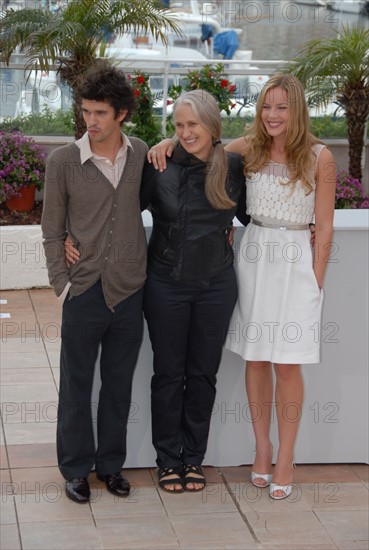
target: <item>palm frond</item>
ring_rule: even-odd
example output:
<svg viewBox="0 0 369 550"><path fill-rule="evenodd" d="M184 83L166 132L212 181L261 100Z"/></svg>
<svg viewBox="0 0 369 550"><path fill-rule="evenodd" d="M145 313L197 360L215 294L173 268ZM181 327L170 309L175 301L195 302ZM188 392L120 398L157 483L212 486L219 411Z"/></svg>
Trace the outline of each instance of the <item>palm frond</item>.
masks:
<svg viewBox="0 0 369 550"><path fill-rule="evenodd" d="M309 41L287 67L287 71L297 76L308 89L313 92L319 92L326 79L329 79L331 87L338 90L348 85L365 87L369 85L369 31L361 28L344 28L337 38L333 39L315 40Z"/></svg>
<svg viewBox="0 0 369 550"><path fill-rule="evenodd" d="M27 51L32 41L32 37L35 32L39 32L48 27L52 18L52 13L37 9L23 9L25 10L11 11L6 12L6 16L0 20L0 49L7 63L11 55L18 45L22 51Z"/></svg>
<svg viewBox="0 0 369 550"><path fill-rule="evenodd" d="M154 0L147 0L143 3L142 0L118 0L113 4L111 13L112 17L111 24L116 33L120 34L124 32L129 28L136 32L140 31L149 32L153 35L156 40L161 39L165 44L167 41L167 34L166 29L181 35L180 28L171 14L166 8L158 6L158 2Z"/></svg>
<svg viewBox="0 0 369 550"><path fill-rule="evenodd" d="M351 27L344 25L337 38L311 41L305 44L298 56L294 58L286 70L299 78L305 88L310 104L318 107L332 101L342 108L345 113L348 126L349 148L349 170L351 174L361 180L362 174L362 154L364 143L364 133L365 125L369 115L369 30L361 27Z"/></svg>

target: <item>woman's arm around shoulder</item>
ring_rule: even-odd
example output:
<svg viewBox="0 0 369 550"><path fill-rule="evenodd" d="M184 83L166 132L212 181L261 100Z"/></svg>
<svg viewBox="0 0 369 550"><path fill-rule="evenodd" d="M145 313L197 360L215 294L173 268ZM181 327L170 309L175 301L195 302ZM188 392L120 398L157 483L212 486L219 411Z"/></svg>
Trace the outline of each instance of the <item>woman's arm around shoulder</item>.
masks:
<svg viewBox="0 0 369 550"><path fill-rule="evenodd" d="M243 136L232 141L225 146L225 150L229 152L237 153L243 155L246 145L246 138Z"/></svg>

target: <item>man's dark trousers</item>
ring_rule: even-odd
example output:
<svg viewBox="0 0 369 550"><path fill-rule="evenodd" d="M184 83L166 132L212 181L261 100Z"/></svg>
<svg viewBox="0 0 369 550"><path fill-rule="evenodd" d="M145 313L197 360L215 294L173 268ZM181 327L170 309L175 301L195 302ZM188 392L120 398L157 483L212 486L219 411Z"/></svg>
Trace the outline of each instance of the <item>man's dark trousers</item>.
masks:
<svg viewBox="0 0 369 550"><path fill-rule="evenodd" d="M100 280L89 289L81 295L74 297L68 295L63 305L59 405L58 410L57 443L58 462L60 470L65 479L77 477L87 477L94 465L98 473L102 475L120 472L126 457L126 435L131 399L132 379L142 339L143 331L142 300L143 288L118 304L112 311L106 306ZM95 364L101 343L100 373L102 382L98 404L93 404L93 410L97 412L97 450L95 447L91 409L91 397Z"/></svg>

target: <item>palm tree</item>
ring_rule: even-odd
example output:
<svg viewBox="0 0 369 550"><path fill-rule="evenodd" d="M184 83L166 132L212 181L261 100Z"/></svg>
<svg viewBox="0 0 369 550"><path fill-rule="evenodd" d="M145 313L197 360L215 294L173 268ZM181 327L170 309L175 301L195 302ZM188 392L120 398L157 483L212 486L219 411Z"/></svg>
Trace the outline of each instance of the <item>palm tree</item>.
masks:
<svg viewBox="0 0 369 550"><path fill-rule="evenodd" d="M287 70L299 78L305 87L309 98L316 104L326 104L333 99L344 110L347 120L349 148L349 173L361 181L362 177L362 156L364 145L364 133L369 114L369 30L362 28L349 28L344 26L342 32L338 34L337 38L309 41L289 66Z"/></svg>
<svg viewBox="0 0 369 550"><path fill-rule="evenodd" d="M75 133L78 138L84 133L84 125L81 113L78 87L87 69L93 65L97 57L104 55L107 39L110 34L120 35L130 29L135 33L139 30L152 33L155 39L160 39L166 42L166 29L171 29L178 33L178 27L170 18L166 9L159 0L88 0L71 0L65 9L56 13L40 9L25 9L7 12L5 17L0 20L0 51L5 62L9 64L10 56L18 46L27 57L26 71L39 70L47 72L56 64L62 80L70 86L74 99Z"/></svg>

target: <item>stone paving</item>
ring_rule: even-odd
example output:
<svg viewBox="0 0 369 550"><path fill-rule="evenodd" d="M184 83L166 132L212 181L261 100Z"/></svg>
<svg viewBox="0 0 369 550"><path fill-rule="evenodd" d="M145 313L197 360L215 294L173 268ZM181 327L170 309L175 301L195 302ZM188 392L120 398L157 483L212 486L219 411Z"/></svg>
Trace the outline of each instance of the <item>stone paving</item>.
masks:
<svg viewBox="0 0 369 550"><path fill-rule="evenodd" d="M257 489L250 484L250 466L206 468L208 485L203 493L170 495L157 488L155 468L125 470L134 489L128 499L118 499L106 491L104 484L97 480L95 474L90 475L92 498L88 505L79 505L68 500L64 492L64 483L57 467L55 447L55 419L58 388L59 338L52 338L60 316L60 307L51 289L3 291L0 298L7 301L0 309L11 316L2 318L1 367L1 417L2 421L0 453L1 463L1 550L82 549L136 549L149 550L160 549L325 550L368 550L369 467L364 464L297 465L292 495L288 500L276 502L270 499L266 490Z"/></svg>

